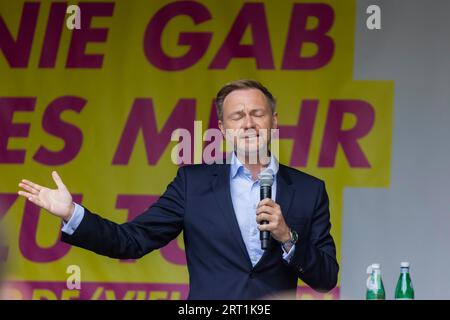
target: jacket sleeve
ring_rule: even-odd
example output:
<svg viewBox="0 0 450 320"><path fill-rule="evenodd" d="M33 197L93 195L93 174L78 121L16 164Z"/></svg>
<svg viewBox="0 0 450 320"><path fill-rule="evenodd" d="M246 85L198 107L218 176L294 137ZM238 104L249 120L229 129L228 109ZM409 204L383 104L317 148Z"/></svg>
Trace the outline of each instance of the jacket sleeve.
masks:
<svg viewBox="0 0 450 320"><path fill-rule="evenodd" d="M331 228L328 196L323 182L321 180L316 202L309 232L305 234L299 233L299 238L295 247L295 251L288 264L296 270L299 278L315 290L320 291L328 291L332 289L336 286L338 277L339 266L336 259L336 250L334 241L330 233Z"/></svg>
<svg viewBox="0 0 450 320"><path fill-rule="evenodd" d="M170 183L162 196L150 207L144 212L133 220L123 224L118 224L103 218L96 214L92 213L85 208L85 214L79 226L72 235L67 234L63 232L61 239L63 242L89 250L101 255L122 259L134 259L139 258L152 251L160 248L164 246L179 235L182 230L184 214L186 194L186 185L185 168L181 167L178 171L177 175L174 180Z"/></svg>

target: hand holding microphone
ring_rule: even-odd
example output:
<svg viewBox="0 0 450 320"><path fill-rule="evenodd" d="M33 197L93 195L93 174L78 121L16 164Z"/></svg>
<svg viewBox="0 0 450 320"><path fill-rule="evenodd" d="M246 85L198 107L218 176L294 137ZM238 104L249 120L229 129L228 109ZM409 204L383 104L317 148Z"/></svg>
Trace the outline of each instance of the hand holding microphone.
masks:
<svg viewBox="0 0 450 320"><path fill-rule="evenodd" d="M267 169L259 175L260 185L260 200L256 213L256 220L259 225L261 245L261 249L265 250L269 247L271 235L276 240L281 243L283 243L291 239L290 229L286 224L280 206L271 199L272 187L274 178L274 174L271 169Z"/></svg>

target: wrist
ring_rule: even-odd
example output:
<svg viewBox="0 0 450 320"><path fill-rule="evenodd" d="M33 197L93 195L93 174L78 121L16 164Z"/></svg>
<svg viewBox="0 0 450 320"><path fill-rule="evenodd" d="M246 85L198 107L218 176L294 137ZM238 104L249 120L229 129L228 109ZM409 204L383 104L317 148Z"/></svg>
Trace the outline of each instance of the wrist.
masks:
<svg viewBox="0 0 450 320"><path fill-rule="evenodd" d="M282 241L282 246L285 251L287 252L291 251L290 250L295 244L298 240L298 235L296 231L291 229L289 229L289 238L287 241L283 242Z"/></svg>
<svg viewBox="0 0 450 320"><path fill-rule="evenodd" d="M288 228L286 232L285 232L283 237L280 240L281 243L283 244L291 240L292 238L292 236L290 228Z"/></svg>
<svg viewBox="0 0 450 320"><path fill-rule="evenodd" d="M64 222L66 222L66 223L70 220L74 213L75 209L75 204L72 202L70 206L69 213L64 217L63 218Z"/></svg>

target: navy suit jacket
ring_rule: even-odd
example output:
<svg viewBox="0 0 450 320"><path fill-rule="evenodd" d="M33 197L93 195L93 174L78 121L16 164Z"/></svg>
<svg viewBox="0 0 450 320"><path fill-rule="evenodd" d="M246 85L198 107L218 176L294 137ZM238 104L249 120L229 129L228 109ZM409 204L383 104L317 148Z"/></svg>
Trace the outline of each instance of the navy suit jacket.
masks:
<svg viewBox="0 0 450 320"><path fill-rule="evenodd" d="M287 225L298 232L299 237L294 254L288 263L283 259L281 245L274 239L257 264L253 267L242 238L231 200L229 171L230 165L225 164L182 166L159 200L132 221L122 224L117 224L101 217L85 208L85 215L77 229L72 235L62 234L62 241L110 257L124 259L137 258L166 245L183 231L190 282L189 299L257 299L280 293L285 297L295 298L298 277L315 290L328 291L336 286L339 266L336 260L336 249L330 230L329 202L323 181L289 167L280 164L277 176L277 188L276 201L280 206Z"/></svg>

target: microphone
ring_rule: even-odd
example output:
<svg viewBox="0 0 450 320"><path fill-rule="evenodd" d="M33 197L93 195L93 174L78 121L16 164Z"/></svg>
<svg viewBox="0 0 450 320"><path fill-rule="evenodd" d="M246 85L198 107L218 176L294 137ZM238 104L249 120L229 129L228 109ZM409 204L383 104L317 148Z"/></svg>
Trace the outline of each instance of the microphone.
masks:
<svg viewBox="0 0 450 320"><path fill-rule="evenodd" d="M268 169L259 174L260 184L260 200L267 198L271 198L272 194L272 188L274 177L274 172L270 169ZM270 231L260 231L260 235L261 247L262 250L266 250L269 246L270 240ZM268 224L268 221L263 220L265 221L261 221L261 224Z"/></svg>

